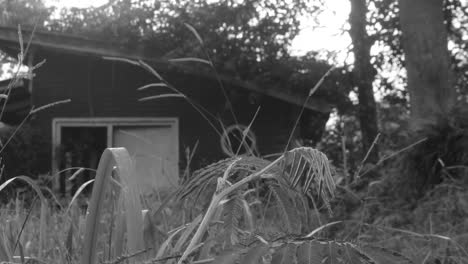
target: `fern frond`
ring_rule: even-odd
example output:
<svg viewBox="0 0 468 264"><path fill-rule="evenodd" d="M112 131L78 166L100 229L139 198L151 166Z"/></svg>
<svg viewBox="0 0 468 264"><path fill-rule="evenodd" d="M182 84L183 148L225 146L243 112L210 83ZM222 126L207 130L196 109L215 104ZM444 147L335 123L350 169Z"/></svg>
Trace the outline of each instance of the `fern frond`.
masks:
<svg viewBox="0 0 468 264"><path fill-rule="evenodd" d="M244 214L244 220L247 230L249 230L251 233L255 228L254 217L252 212L251 210L251 206L244 197L240 197L240 202L241 202Z"/></svg>
<svg viewBox="0 0 468 264"><path fill-rule="evenodd" d="M331 174L329 162L325 154L315 149L307 147L302 147L291 150L285 153L274 166L270 166L271 162L262 158L250 156L234 157L219 161L195 172L192 177L181 185L177 195L179 199L184 199L193 193L200 194L202 190L209 190L214 192L218 177L222 177L229 166L236 160L236 164L232 167L228 176L230 182L235 182L240 180L248 175L260 171L265 168L269 168L262 177L273 178L280 184L284 184L292 188L300 189L304 195L311 191L315 191L324 201L327 206L331 197L333 197L336 189L335 182Z"/></svg>
<svg viewBox="0 0 468 264"><path fill-rule="evenodd" d="M300 186L303 192L304 193L311 188L313 183L322 184L327 188L323 190L325 194L333 196L336 188L334 180L331 174L331 171L328 159L325 154L315 149L307 147L302 147L291 150L288 155L285 155L284 161L285 167L289 167L289 173L285 175L289 178L293 188Z"/></svg>
<svg viewBox="0 0 468 264"><path fill-rule="evenodd" d="M312 148L298 148L288 152L271 162L255 157L234 157L214 164L198 172L179 189L178 194L179 199L183 199L194 193L201 194L203 189L211 189L212 192L203 191L211 196L211 200L201 223L178 262L180 264L187 260L188 255L192 253L198 246L201 239L213 219L214 213L224 201L242 193L253 184L264 187L272 192L276 199L279 213L282 217L286 226L286 234L301 234L301 222L296 210L295 196L291 191L300 189L302 195L314 190L324 199L327 205L329 197L333 197L335 189L335 183L332 177L328 160L324 154Z"/></svg>
<svg viewBox="0 0 468 264"><path fill-rule="evenodd" d="M240 200L237 196L230 199L226 204L224 208L223 220L224 222L224 248L229 248L238 243L239 239L238 237L237 230L239 227L243 212L242 205Z"/></svg>
<svg viewBox="0 0 468 264"><path fill-rule="evenodd" d="M287 190L278 187L273 185L269 185L270 189L277 202L276 204L278 209L278 212L284 222L286 228L285 233L290 234L299 234L301 231L301 227L300 218L294 205L290 199L288 193L287 195Z"/></svg>
<svg viewBox="0 0 468 264"><path fill-rule="evenodd" d="M177 196L179 199L183 199L197 191L209 187L214 190L218 177L222 177L227 169L239 157L232 157L219 161L199 170L195 171L190 179L183 183L182 183ZM232 169L229 177L236 175L244 175L255 172L267 166L270 162L261 158L250 156L242 156L236 163Z"/></svg>
<svg viewBox="0 0 468 264"><path fill-rule="evenodd" d="M336 189L336 185L331 173L330 165L328 159L325 154L315 149L307 147L300 147L285 153L284 158L281 163L282 175L288 182L292 188L298 188L305 194L306 194L314 190L322 199L329 210L331 211L329 203L330 200L334 195Z"/></svg>
<svg viewBox="0 0 468 264"><path fill-rule="evenodd" d="M296 254L295 257L298 264L327 263L366 264L412 264L413 262L408 258L396 252L390 251L386 249L368 245L358 246L349 242L342 242L316 238L309 239L299 238L279 240L277 242L272 244L272 248L279 250L283 250L284 246L293 244L297 246ZM274 263L287 263L283 261L284 257L280 254L281 259L276 259Z"/></svg>
<svg viewBox="0 0 468 264"><path fill-rule="evenodd" d="M309 209L309 205L307 201L306 196L302 195L297 195L297 199L300 201L298 202L301 206L302 207L298 207L300 214L299 214L302 220L301 220L303 224L301 232L307 232L312 229L315 228L312 224L311 226L311 213L310 215L311 210Z"/></svg>

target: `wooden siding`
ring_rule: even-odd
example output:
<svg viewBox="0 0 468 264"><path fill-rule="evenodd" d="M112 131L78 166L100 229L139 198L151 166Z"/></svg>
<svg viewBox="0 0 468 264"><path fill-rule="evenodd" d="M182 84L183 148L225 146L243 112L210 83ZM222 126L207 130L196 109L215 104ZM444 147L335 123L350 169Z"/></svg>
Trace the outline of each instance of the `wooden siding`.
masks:
<svg viewBox="0 0 468 264"><path fill-rule="evenodd" d="M38 49L35 56L36 62L46 58L46 63L36 71L33 87L33 105L38 106L65 99L71 99L70 103L56 106L39 113L34 119L34 124L42 129L45 137L51 138L51 126L53 118L82 117L179 117L179 139L181 167L185 166L185 148L192 148L198 140L199 144L193 163L195 168L225 157L221 150L218 135L203 117L182 98L167 98L144 102L137 101L143 97L172 91L164 87L150 88L146 91L137 91L137 87L159 81L143 69L129 64L105 60L91 56L66 55L56 52L45 52ZM257 137L259 150L262 155L283 151L288 136L293 126L293 114L298 111L298 107L277 99L237 88L226 86L226 90L232 97L235 112L239 122L248 126L260 104L261 108L253 127L253 130ZM221 118L226 126L235 123L226 106L224 97L216 81L212 79L179 73L175 71L168 72L160 71L163 77L193 100L202 105L217 117Z"/></svg>
<svg viewBox="0 0 468 264"><path fill-rule="evenodd" d="M20 124L27 115L31 109L31 98L30 94L28 90L29 81L26 79L19 79L16 83L9 79L8 80L0 81L0 94L9 94L8 99L6 103L5 108L3 112L2 121L3 122L9 125L16 125ZM0 107L3 107L5 103L4 98L0 102Z"/></svg>

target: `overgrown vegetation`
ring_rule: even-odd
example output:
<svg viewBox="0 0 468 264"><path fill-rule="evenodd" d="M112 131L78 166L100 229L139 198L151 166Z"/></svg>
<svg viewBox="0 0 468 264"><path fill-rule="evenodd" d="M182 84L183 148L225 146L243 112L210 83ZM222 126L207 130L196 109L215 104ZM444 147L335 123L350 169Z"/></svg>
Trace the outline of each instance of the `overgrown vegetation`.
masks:
<svg viewBox="0 0 468 264"><path fill-rule="evenodd" d="M463 263L468 256L461 245L450 238L433 234L426 235L409 231L393 229L380 223L366 224L373 207L365 204L362 221L333 221L333 213L342 193L337 192L333 170L325 154L312 148L302 147L289 150L273 161L253 156L235 156L211 165L192 174L173 195L168 195L165 200L143 198L139 192L134 178L132 161L127 151L121 148L106 150L101 158L94 183L93 192L85 214L78 202L80 193L91 181L84 184L65 207L51 206L56 200L45 198L38 184L26 177L14 178L0 187L0 191L12 181L23 180L36 190L37 198L27 206L21 200L21 196L5 207L1 216L4 223L0 255L2 261L21 263L32 261L48 263L261 263L420 263L444 254L456 263ZM405 245L418 245L412 239L426 238L432 242L436 239L445 241L450 254L431 249L431 255L422 256L417 254L405 256L395 251L385 243L377 246L372 238L364 235L389 234L396 231L410 236ZM154 74L158 81L164 81L156 71L143 62L126 61L141 66ZM357 229L357 234L350 236L339 233ZM353 226L348 229L339 226ZM400 247L400 251L410 253ZM418 241L424 245L427 241Z"/></svg>
<svg viewBox="0 0 468 264"><path fill-rule="evenodd" d="M274 161L253 155L238 155L236 149L231 149L232 156L194 172L187 170L180 187L175 193L142 196L132 175L134 168L128 152L123 148L108 149L103 153L95 178L83 184L70 201L65 204L57 200L47 184L58 175L48 175L43 182L22 176L9 179L0 187L0 191L13 190L12 183L22 182L34 190L34 197L28 197L20 193L0 210L0 261L18 263L296 263L370 263L375 264L398 263L468 263L468 257L468 204L466 171L466 120L463 108L455 108L451 118L441 118L439 122L421 130L417 143L407 132L407 111L402 107L395 111L390 108L381 110L382 123L388 122L390 127L383 132L390 134L382 144L384 156L375 164L366 164L362 151L356 146L359 140L354 118L342 119L335 132L321 143L322 150L330 146L330 152L307 147L287 149ZM174 93L142 98L142 100L154 100L171 97L183 97L202 115L205 111L159 75L156 69L142 61L134 61L118 58L106 58L134 64L153 74L157 82L140 88L145 89L154 86L167 86ZM209 59L189 57L172 61L179 62L203 63L212 67L216 64ZM184 29L203 46L204 42L192 26L185 24ZM6 146L14 147L18 134L16 130L4 140ZM80 195L92 182L93 190L89 200ZM322 82L320 82L308 92L310 97ZM242 132L241 146L250 126ZM79 177L83 169L78 169L71 177ZM325 154L332 154L334 167ZM45 149L38 148L36 155Z"/></svg>

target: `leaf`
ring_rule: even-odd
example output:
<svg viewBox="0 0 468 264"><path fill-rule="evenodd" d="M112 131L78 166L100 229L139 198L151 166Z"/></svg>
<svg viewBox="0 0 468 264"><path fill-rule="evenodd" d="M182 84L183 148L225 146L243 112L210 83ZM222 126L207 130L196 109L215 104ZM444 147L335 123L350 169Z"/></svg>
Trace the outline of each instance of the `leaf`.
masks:
<svg viewBox="0 0 468 264"><path fill-rule="evenodd" d="M26 182L36 193L39 196L41 204L39 234L39 241L38 245L39 251L39 257L42 257L42 252L45 241L45 237L46 229L47 225L46 220L48 212L47 211L48 207L47 204L47 200L44 196L40 188L35 181L30 178L26 176L18 176L5 181L0 187L0 192L13 181L20 180ZM15 241L19 242L19 236Z"/></svg>
<svg viewBox="0 0 468 264"><path fill-rule="evenodd" d="M24 49L23 38L22 33L21 26L22 25L18 24L18 35L20 50L20 54L18 55L19 57L19 62L22 63L24 58Z"/></svg>
<svg viewBox="0 0 468 264"><path fill-rule="evenodd" d="M40 222L40 227L39 225L40 230L39 235L39 246L38 244L39 249L39 253L38 257L42 259L43 255L44 249L47 249L47 242L48 240L46 239L47 229L48 224L47 223L47 216L49 215L48 208L48 204L47 200L43 200L45 201L41 201Z"/></svg>
<svg viewBox="0 0 468 264"><path fill-rule="evenodd" d="M13 259L11 259L11 255L9 247L7 244L7 241L2 232L0 232L0 262L9 262Z"/></svg>
<svg viewBox="0 0 468 264"><path fill-rule="evenodd" d="M284 223L286 230L285 230L287 234L298 234L301 232L300 219L299 215L297 213L296 208L290 199L286 192L288 191L275 186L269 186L277 202L277 208L279 209L279 213Z"/></svg>
<svg viewBox="0 0 468 264"><path fill-rule="evenodd" d="M311 232L304 237L306 238L310 238L312 237L319 232L324 229L330 226L341 223L343 221L333 221L335 222L331 222L321 226L315 229Z"/></svg>
<svg viewBox="0 0 468 264"><path fill-rule="evenodd" d="M95 179L92 179L82 184L77 190L73 196L66 211L67 214L74 202L77 198L82 192L86 187L95 181Z"/></svg>
<svg viewBox="0 0 468 264"><path fill-rule="evenodd" d="M24 249L22 243L20 242L18 242L18 245L20 257L21 263L25 263Z"/></svg>
<svg viewBox="0 0 468 264"><path fill-rule="evenodd" d="M203 41L202 39L194 27L193 27L189 24L188 23L184 23L184 24L193 34L197 39L201 45L203 45Z"/></svg>
<svg viewBox="0 0 468 264"><path fill-rule="evenodd" d="M101 226L99 222L104 209L104 198L108 189L111 178L111 174L116 164L117 174L125 190L123 193L126 214L127 232L127 250L130 252L139 252L143 247L143 220L141 217L141 206L137 192L136 194L135 178L131 177L134 169L132 160L128 152L125 148L108 148L103 153L99 162L92 193L88 209L89 213L86 219L86 227L82 253L80 263L85 264L95 264L98 250L97 243L98 237L100 236Z"/></svg>
<svg viewBox="0 0 468 264"><path fill-rule="evenodd" d="M18 177L14 177L6 181L1 185L0 186L0 191L1 191L12 182L18 180L20 180L26 182L29 186L33 188L33 189L39 197L41 201L41 202L45 202L46 200L41 191L40 188L34 180L29 177L25 176L16 176Z"/></svg>
<svg viewBox="0 0 468 264"><path fill-rule="evenodd" d="M184 230L187 227L185 226L184 226L177 229L170 235L168 237L162 244L158 250L157 254L156 255L155 259L157 259L161 258L172 241L175 236L180 232Z"/></svg>
<svg viewBox="0 0 468 264"><path fill-rule="evenodd" d="M158 99L165 98L171 98L169 97L175 98L173 97L185 98L186 96L182 94L161 94L163 95L158 95L146 97L138 99L138 101L146 101Z"/></svg>
<svg viewBox="0 0 468 264"><path fill-rule="evenodd" d="M73 254L73 236L74 232L73 223L70 223L70 225L69 229L67 233L67 237L65 242L66 256L68 262L71 262Z"/></svg>
<svg viewBox="0 0 468 264"><path fill-rule="evenodd" d="M79 174L85 170L86 169L82 167L80 168L75 172L74 172L72 176L70 176L68 180L70 181L74 180L77 176Z"/></svg>
<svg viewBox="0 0 468 264"><path fill-rule="evenodd" d="M126 231L126 220L125 215L123 212L119 212L121 210L116 210L118 211L117 215L115 216L117 219L114 234L112 238L113 240L112 245L113 253L113 257L119 257L123 255L124 249L124 235ZM123 204L123 202L119 202L119 204Z"/></svg>
<svg viewBox="0 0 468 264"><path fill-rule="evenodd" d="M250 209L251 204L250 206L249 204L245 199L244 197L240 197L242 198L238 198L241 200L244 213L245 222L247 223L248 228L252 233L255 228L254 221L254 217Z"/></svg>
<svg viewBox="0 0 468 264"><path fill-rule="evenodd" d="M192 57L187 57L183 58L169 59L169 62L176 62L174 63L183 62L198 62L206 64L212 66L212 63L210 61L203 59Z"/></svg>
<svg viewBox="0 0 468 264"><path fill-rule="evenodd" d="M335 69L335 66L332 66L320 79L316 84L309 92L308 97L312 96L315 92L322 84L327 76Z"/></svg>
<svg viewBox="0 0 468 264"><path fill-rule="evenodd" d="M143 232L144 239L145 249L150 249L148 248L156 247L157 243L156 234L156 225L153 221L151 217L151 212L148 210L143 210L143 213L142 211L144 221Z"/></svg>
<svg viewBox="0 0 468 264"><path fill-rule="evenodd" d="M160 80L162 81L164 80L158 72L148 64L141 60L138 60L139 65L152 74Z"/></svg>
<svg viewBox="0 0 468 264"><path fill-rule="evenodd" d="M139 91L144 90L151 87L167 87L167 84L163 83L154 83L146 85L145 85L138 88L136 89Z"/></svg>
<svg viewBox="0 0 468 264"><path fill-rule="evenodd" d="M121 183L122 188L116 189L121 191L120 196L122 197L124 208L127 234L126 243L128 252L137 252L144 250L143 219L141 214L143 210L142 208L140 192L138 179L135 177L135 169L133 160L128 152L125 148L109 148L109 149L113 155L116 169L116 177ZM109 178L110 183L114 183L114 179L111 174Z"/></svg>
<svg viewBox="0 0 468 264"><path fill-rule="evenodd" d="M238 243L238 239L236 230L239 226L239 223L242 216L242 210L239 199L237 197L233 197L228 201L224 207L223 221L224 223L223 227L224 231L224 248L229 248Z"/></svg>
<svg viewBox="0 0 468 264"><path fill-rule="evenodd" d="M315 149L308 147L299 147L301 148L296 148L288 152L284 155L284 159L281 166L283 171L283 175L290 184L293 189L299 187L305 195L309 190L314 189L324 202L331 214L331 208L328 201L334 196L336 189L336 185L331 173L330 165L328 159L325 154Z"/></svg>
<svg viewBox="0 0 468 264"><path fill-rule="evenodd" d="M46 63L46 59L44 59L32 67L31 71L34 70L38 69L39 68L45 64Z"/></svg>
<svg viewBox="0 0 468 264"><path fill-rule="evenodd" d="M136 66L140 66L140 63L136 61L124 58L117 57L103 56L102 58L105 60L109 60L116 61L125 62Z"/></svg>
<svg viewBox="0 0 468 264"><path fill-rule="evenodd" d="M310 229L308 228L313 227L311 219L311 212L308 202L305 195L299 194L297 196L300 202L301 208L297 207L299 211L300 209L302 214L299 215L305 219L301 222L303 222L303 226L305 227L305 231L310 230Z"/></svg>
<svg viewBox="0 0 468 264"><path fill-rule="evenodd" d="M189 237L200 223L202 219L203 215L200 214L191 222L180 237L176 243L174 247L173 253L177 253L181 251L182 247L187 241Z"/></svg>
<svg viewBox="0 0 468 264"><path fill-rule="evenodd" d="M212 230L207 230L208 236L208 237L203 240L203 245L201 249L200 250L198 259L200 260L209 258L212 248L216 245L217 241L217 237L221 236L224 237L222 232L221 231L221 227L218 226L220 225L215 225L210 229ZM214 223L219 222L221 222L222 215L224 211L224 205L219 205L216 209L216 211L213 216L211 221Z"/></svg>
<svg viewBox="0 0 468 264"><path fill-rule="evenodd" d="M62 100L54 102L44 105L41 106L37 108L35 108L30 111L30 115L34 114L41 111L51 107L53 107L60 104L63 104L71 102L71 99L64 99L66 100Z"/></svg>

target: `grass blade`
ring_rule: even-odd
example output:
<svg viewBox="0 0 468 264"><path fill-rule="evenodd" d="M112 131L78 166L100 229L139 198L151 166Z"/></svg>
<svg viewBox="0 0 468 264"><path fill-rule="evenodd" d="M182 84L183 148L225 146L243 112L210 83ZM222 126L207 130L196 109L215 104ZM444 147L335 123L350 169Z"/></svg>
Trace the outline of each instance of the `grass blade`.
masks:
<svg viewBox="0 0 468 264"><path fill-rule="evenodd" d="M160 74L153 68L149 65L143 61L141 60L139 60L139 65L159 79L160 81L164 81L164 80Z"/></svg>
<svg viewBox="0 0 468 264"><path fill-rule="evenodd" d="M125 215L123 211L119 206L117 209L117 214L115 217L117 218L116 223L116 225L113 237L112 248L113 258L116 258L122 256L124 252L124 241L125 243L124 237L126 230L126 222ZM120 200L118 205L123 205L123 200L121 196L122 201L121 202Z"/></svg>
<svg viewBox="0 0 468 264"><path fill-rule="evenodd" d="M176 97L185 98L185 95L181 94L161 94L163 95L158 95L146 97L138 99L138 101L146 101L158 99L165 98Z"/></svg>
<svg viewBox="0 0 468 264"><path fill-rule="evenodd" d="M142 86L136 89L139 91L144 90L151 87L168 87L168 85L164 83L153 83L149 84Z"/></svg>
<svg viewBox="0 0 468 264"><path fill-rule="evenodd" d="M39 187L34 180L29 177L25 176L18 176L5 181L0 187L0 192L13 181L20 180L25 182L32 187L39 197L41 202L41 210L40 223L39 246L38 244L39 250L39 257L42 257L42 252L44 240L47 224L46 225L47 209L47 201ZM19 237L23 230L20 230L19 234L14 247L13 254L19 241L20 237ZM24 228L24 224L23 226L22 228Z"/></svg>
<svg viewBox="0 0 468 264"><path fill-rule="evenodd" d="M203 45L203 41L201 37L193 26L189 25L191 24L184 23L185 26L190 30L200 43L202 45Z"/></svg>
<svg viewBox="0 0 468 264"><path fill-rule="evenodd" d="M127 235L127 251L134 253L144 250L144 236L143 232L144 222L142 216L142 209L140 195L139 184L134 174L134 164L128 152L125 148L115 148L113 153L116 162L118 173L122 186L124 187L121 192L125 208L125 215ZM137 262L141 256L136 257L134 258Z"/></svg>
<svg viewBox="0 0 468 264"><path fill-rule="evenodd" d="M206 64L210 66L212 66L212 64L211 62L207 60L194 57L187 57L183 58L169 59L169 62L175 62L173 63L184 62L198 62Z"/></svg>
<svg viewBox="0 0 468 264"><path fill-rule="evenodd" d="M202 219L202 216L204 215L198 215L189 225L186 229L185 231L180 237L174 247L174 253L177 252L179 252L182 248L182 247L187 241L189 237L193 232L197 226L198 226Z"/></svg>
<svg viewBox="0 0 468 264"><path fill-rule="evenodd" d="M101 57L105 60L115 61L124 62L132 65L139 66L141 65L136 61L124 58L117 57L103 56L105 57Z"/></svg>
<svg viewBox="0 0 468 264"><path fill-rule="evenodd" d="M82 184L77 190L72 198L66 211L67 214L74 202L77 198L82 192L86 187L95 181L96 180L92 179Z"/></svg>
<svg viewBox="0 0 468 264"><path fill-rule="evenodd" d="M139 198L135 192L135 181L133 176L133 163L128 152L125 148L107 148L102 155L98 167L95 179L92 195L89 206L89 214L86 220L86 224L85 237L83 243L83 249L80 263L85 264L92 264L96 263L97 253L97 241L100 230L99 219L103 212L104 202L104 198L110 182L113 169L115 164L117 168L118 175L123 185L127 187L124 200L126 212L127 228L127 247L130 252L136 252L142 248L143 244L143 236L141 228L143 225L141 217L141 206L139 203Z"/></svg>
<svg viewBox="0 0 468 264"><path fill-rule="evenodd" d="M75 179L79 174L85 170L86 169L82 167L80 168L70 176L68 180L71 181Z"/></svg>
<svg viewBox="0 0 468 264"><path fill-rule="evenodd" d="M67 237L65 243L66 254L66 258L69 263L72 261L73 251L73 238L74 230L73 223L70 223L70 225L69 229L67 233Z"/></svg>
<svg viewBox="0 0 468 264"><path fill-rule="evenodd" d="M43 258L43 254L45 249L47 249L47 242L46 238L47 230L47 217L49 214L48 209L47 200L43 199L45 200L41 200L40 222L39 245L39 258Z"/></svg>
<svg viewBox="0 0 468 264"><path fill-rule="evenodd" d="M12 258L11 259L11 254L9 248L7 244L7 241L2 232L0 232L0 262L11 262Z"/></svg>
<svg viewBox="0 0 468 264"><path fill-rule="evenodd" d="M155 258L158 259L162 257L166 250L169 246L173 239L177 234L185 229L185 226L182 227L174 231L163 243L159 249L157 253Z"/></svg>

